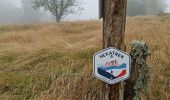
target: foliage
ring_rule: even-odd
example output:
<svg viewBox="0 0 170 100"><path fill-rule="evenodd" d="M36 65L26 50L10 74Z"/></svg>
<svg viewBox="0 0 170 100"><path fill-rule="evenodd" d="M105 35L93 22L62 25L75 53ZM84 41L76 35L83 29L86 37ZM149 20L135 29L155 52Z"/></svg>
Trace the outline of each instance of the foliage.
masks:
<svg viewBox="0 0 170 100"><path fill-rule="evenodd" d="M55 16L57 22L59 22L61 19L70 14L74 14L79 11L83 9L80 7L80 6L82 2L83 1L78 0L80 1L76 0L33 0L34 7L35 9L39 8L43 8L44 10L48 11L54 16Z"/></svg>
<svg viewBox="0 0 170 100"><path fill-rule="evenodd" d="M139 71L139 76L134 87L136 95L135 94L134 100L139 100L139 93L143 90L145 90L145 94L146 93L149 81L149 71L150 69L146 62L146 58L150 55L148 46L143 42L139 41L133 41L131 45L132 49L132 50L130 54L132 58L132 60L136 60L137 64L141 65L140 66Z"/></svg>

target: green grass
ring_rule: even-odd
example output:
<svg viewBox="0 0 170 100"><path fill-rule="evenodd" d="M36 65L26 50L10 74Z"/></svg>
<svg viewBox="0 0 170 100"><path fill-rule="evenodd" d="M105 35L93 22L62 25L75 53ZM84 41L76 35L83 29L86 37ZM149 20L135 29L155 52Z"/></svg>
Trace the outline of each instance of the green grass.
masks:
<svg viewBox="0 0 170 100"><path fill-rule="evenodd" d="M101 81L93 77L92 72L92 56L96 51L101 50L102 40L102 25L100 21L82 21L80 22L67 22L58 24L50 23L52 24L36 25L12 25L0 26L0 71L0 100L22 100L26 99L35 100L78 100L82 99L89 100L97 100L101 97L102 91L103 86ZM164 81L169 80L170 74L169 63L170 55L169 48L170 20L168 17L165 21L161 21L159 17L147 17L145 18L141 17L133 18L127 18L127 24L125 42L128 50L130 53L130 48L129 43L133 40L140 40L144 41L148 44L151 51L151 55L148 59L148 62L151 67L151 80L149 88L149 95L148 100L169 100L170 94L169 84L165 84ZM146 94L142 94L141 98L145 98Z"/></svg>
<svg viewBox="0 0 170 100"><path fill-rule="evenodd" d="M31 30L33 29L34 30L41 28L41 25L1 25L0 28L0 34L8 32L13 32L17 31L15 32L19 31L23 31L26 30L24 31L28 30L32 29Z"/></svg>
<svg viewBox="0 0 170 100"><path fill-rule="evenodd" d="M170 81L170 61L168 65L167 66L166 68L165 66L164 73L164 74L168 81L169 79Z"/></svg>
<svg viewBox="0 0 170 100"><path fill-rule="evenodd" d="M1 52L0 59L0 66L1 70L0 75L0 95L4 95L5 94L11 97L18 95L20 97L27 99L33 98L35 96L40 94L44 91L49 89L53 82L58 78L69 76L70 78L75 79L74 73L75 74L80 74L83 72L87 74L87 75L91 75L91 72L85 72L89 70L90 69L84 70L86 65L88 64L92 65L92 56L95 52L97 50L86 50L82 51L66 52L47 49L43 49L38 51L30 52L23 52L19 53L15 52ZM93 89L92 88L92 83L91 81L88 85L89 90ZM75 90L76 94L80 94L76 92Z"/></svg>

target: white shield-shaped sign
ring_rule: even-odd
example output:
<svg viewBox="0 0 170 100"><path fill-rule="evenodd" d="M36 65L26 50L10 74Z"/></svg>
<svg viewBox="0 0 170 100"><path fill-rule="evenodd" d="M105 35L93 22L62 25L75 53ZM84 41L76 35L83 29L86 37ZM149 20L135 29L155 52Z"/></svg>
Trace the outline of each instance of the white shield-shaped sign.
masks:
<svg viewBox="0 0 170 100"><path fill-rule="evenodd" d="M131 62L129 54L126 53L122 51L115 48L110 47L110 48L105 49L96 53L93 57L93 73L95 77L109 84L115 84L119 82L123 81L129 78L130 74L130 70Z"/></svg>

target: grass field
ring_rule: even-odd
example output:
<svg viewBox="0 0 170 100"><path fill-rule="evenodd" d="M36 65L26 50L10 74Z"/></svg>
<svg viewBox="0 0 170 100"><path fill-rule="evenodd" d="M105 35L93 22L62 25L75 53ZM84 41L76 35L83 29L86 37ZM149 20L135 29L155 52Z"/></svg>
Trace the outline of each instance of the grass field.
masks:
<svg viewBox="0 0 170 100"><path fill-rule="evenodd" d="M89 21L63 22L58 24L54 23L39 24L29 25L8 25L0 26L0 100L21 100L25 99L38 100L98 100L102 91L102 83L98 80L93 77L92 72L92 57L94 53L102 48L102 25L101 21L96 21L93 20ZM151 51L151 55L148 60L151 67L151 77L148 96L149 96L149 100L169 100L170 98L170 76L170 15L165 16L135 17L127 17L126 40L127 52L130 52L130 42L133 40L141 40L146 42L149 46ZM145 96L143 94L140 99L144 100Z"/></svg>

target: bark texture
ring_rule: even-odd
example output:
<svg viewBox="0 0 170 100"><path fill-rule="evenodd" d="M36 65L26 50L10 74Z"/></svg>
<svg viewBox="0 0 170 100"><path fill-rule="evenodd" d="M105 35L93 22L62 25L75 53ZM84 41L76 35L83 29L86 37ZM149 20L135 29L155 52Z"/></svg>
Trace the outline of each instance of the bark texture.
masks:
<svg viewBox="0 0 170 100"><path fill-rule="evenodd" d="M110 47L114 47L125 51L125 45L124 41L125 33L126 15L126 10L127 0L104 0L103 5L103 17L104 21L103 24L103 38L104 42L103 47L105 48ZM122 100L121 96L124 90L124 82L113 85L109 85L104 83L103 84L104 97L103 100Z"/></svg>

